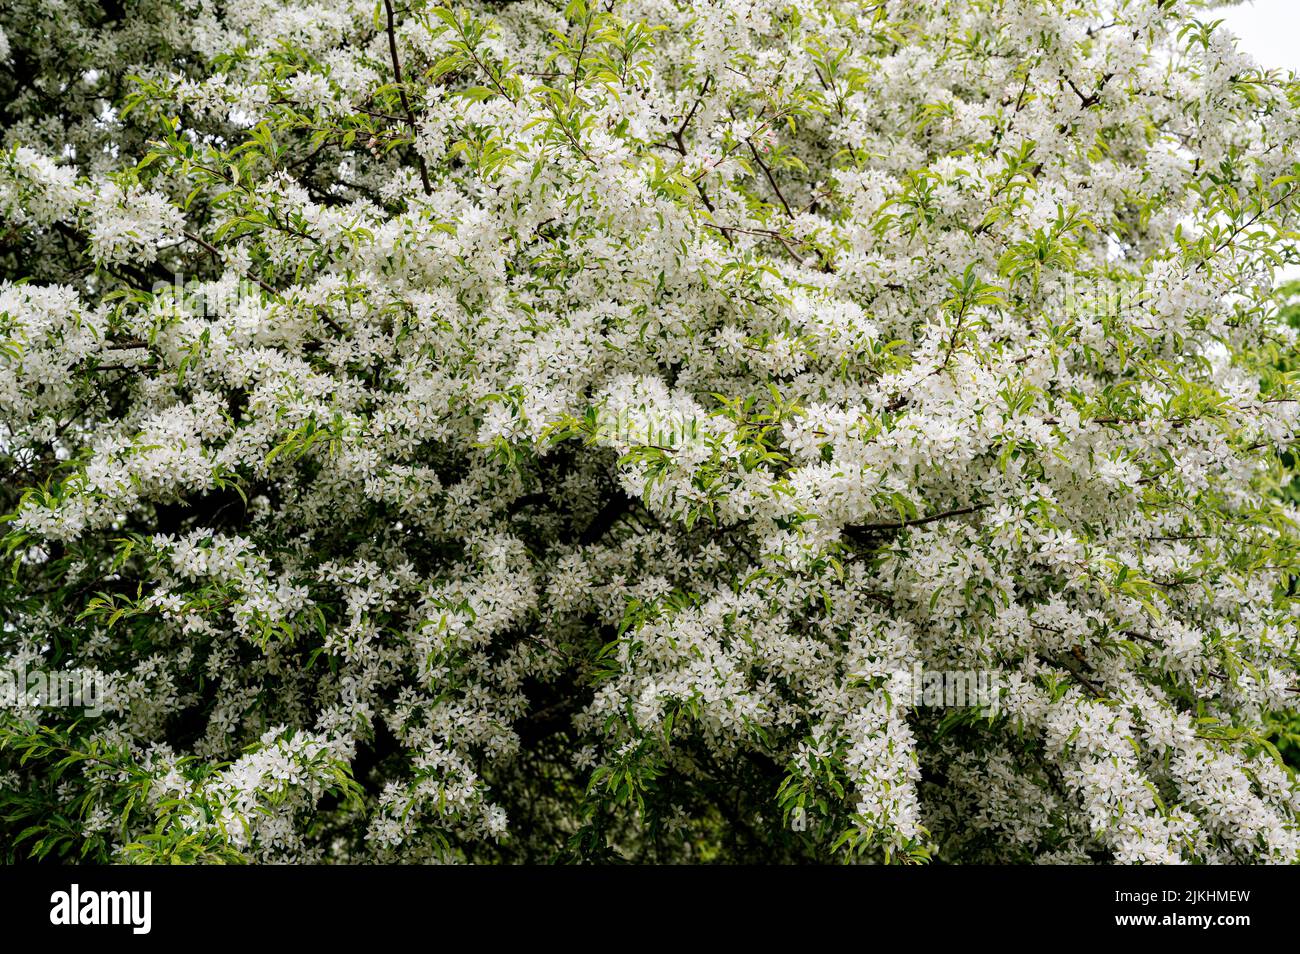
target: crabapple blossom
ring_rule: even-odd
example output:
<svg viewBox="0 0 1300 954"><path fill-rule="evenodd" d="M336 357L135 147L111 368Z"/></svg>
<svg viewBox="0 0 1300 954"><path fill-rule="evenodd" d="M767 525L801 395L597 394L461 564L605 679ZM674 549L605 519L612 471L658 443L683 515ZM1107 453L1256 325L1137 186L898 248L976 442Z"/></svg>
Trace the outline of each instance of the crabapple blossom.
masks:
<svg viewBox="0 0 1300 954"><path fill-rule="evenodd" d="M100 714L31 706L0 708L0 830L6 853L104 861L483 862L540 860L1236 863L1300 861L1300 790L1273 728L1297 709L1299 512L1290 493L1300 412L1295 336L1274 291L1277 270L1300 261L1300 83L1253 62L1199 0L325 0L147 0L129 5L58 0L0 11L0 554L0 650L9 664L99 674ZM978 673L992 696L942 705L906 690L911 673Z"/></svg>

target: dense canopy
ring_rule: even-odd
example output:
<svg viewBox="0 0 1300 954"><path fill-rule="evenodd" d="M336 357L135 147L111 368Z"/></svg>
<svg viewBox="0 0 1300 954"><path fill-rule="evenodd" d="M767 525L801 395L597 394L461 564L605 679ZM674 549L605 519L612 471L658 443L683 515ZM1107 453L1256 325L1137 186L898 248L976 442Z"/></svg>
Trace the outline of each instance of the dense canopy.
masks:
<svg viewBox="0 0 1300 954"><path fill-rule="evenodd" d="M9 667L92 678L99 705L52 707L29 695L0 708L0 845L10 856L133 861L603 861L1284 862L1300 860L1300 795L1272 728L1297 707L1299 512L1289 496L1296 426L1295 337L1273 292L1278 269L1296 262L1300 84L1251 62L1201 4L1187 0L386 0L53 0L0 4L0 632ZM936 704L905 691L915 673L975 675L993 690L973 704Z"/></svg>

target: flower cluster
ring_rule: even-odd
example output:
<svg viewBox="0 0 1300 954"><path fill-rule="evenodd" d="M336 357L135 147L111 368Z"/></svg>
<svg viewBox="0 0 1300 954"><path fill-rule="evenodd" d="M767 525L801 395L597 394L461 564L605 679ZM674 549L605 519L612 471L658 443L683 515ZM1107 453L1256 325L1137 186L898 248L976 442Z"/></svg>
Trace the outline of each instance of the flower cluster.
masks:
<svg viewBox="0 0 1300 954"><path fill-rule="evenodd" d="M0 154L0 547L13 566L0 585L0 658L100 673L110 690L101 716L49 709L0 712L0 828L15 851L117 860L417 861L612 860L1290 862L1300 860L1300 788L1269 727L1298 704L1300 513L1289 495L1300 414L1295 333L1277 306L1273 272L1300 259L1300 82L1252 63L1197 0L528 0L506 3L154 0L129 23L68 12L66 56L28 11L0 12L0 48L15 88ZM896 674L920 668L993 674L997 706L938 707L893 693Z"/></svg>

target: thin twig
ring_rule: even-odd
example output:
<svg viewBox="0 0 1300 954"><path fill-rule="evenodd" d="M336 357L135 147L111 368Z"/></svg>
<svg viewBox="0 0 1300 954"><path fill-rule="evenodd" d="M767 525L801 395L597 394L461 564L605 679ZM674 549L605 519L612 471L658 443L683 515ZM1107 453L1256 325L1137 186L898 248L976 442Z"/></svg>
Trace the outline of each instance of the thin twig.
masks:
<svg viewBox="0 0 1300 954"><path fill-rule="evenodd" d="M412 132L412 149L418 165L423 190L426 195L432 195L432 189L426 164L416 142L418 135L418 124L404 87L398 51L395 36L394 11L390 0L384 0L387 19L386 31L395 80L400 100Z"/></svg>
<svg viewBox="0 0 1300 954"><path fill-rule="evenodd" d="M864 524L847 527L845 531L855 536L867 535L925 525L950 518L971 514L987 508L988 504L977 504L912 519L871 524Z"/></svg>

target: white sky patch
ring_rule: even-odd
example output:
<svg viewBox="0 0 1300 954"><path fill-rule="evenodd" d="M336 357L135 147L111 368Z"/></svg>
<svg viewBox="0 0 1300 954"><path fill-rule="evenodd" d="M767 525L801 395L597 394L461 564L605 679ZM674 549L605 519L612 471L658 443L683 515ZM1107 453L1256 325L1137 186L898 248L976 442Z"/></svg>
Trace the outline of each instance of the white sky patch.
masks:
<svg viewBox="0 0 1300 954"><path fill-rule="evenodd" d="M1249 0L1244 4L1207 11L1201 20L1224 20L1223 26L1238 36L1240 47L1249 54L1265 69L1287 69L1300 72L1300 0ZM1278 269L1274 279L1280 284L1300 278L1300 264Z"/></svg>
<svg viewBox="0 0 1300 954"><path fill-rule="evenodd" d="M1300 71L1300 2L1296 0L1253 0L1244 4L1207 11L1200 19L1209 20L1222 19L1225 26L1240 38L1241 47L1250 54L1265 68L1279 68Z"/></svg>

